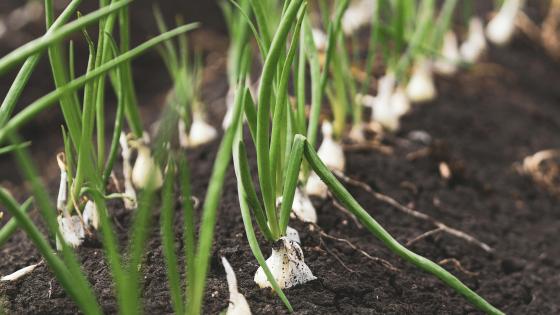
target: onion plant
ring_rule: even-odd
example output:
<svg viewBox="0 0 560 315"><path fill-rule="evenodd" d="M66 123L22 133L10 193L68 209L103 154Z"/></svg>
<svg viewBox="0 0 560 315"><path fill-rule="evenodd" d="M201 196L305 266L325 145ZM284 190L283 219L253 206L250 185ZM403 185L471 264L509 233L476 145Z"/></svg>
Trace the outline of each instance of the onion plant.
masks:
<svg viewBox="0 0 560 315"><path fill-rule="evenodd" d="M410 110L410 97L405 89L405 84L408 70L412 61L419 52L424 52L420 47L424 44L423 40L428 33L429 20L426 18L431 15L434 9L434 0L423 0L418 3L411 1L394 1L391 7L391 14L389 18L390 32L381 37L379 33L383 27L379 14L370 38L370 49L368 53L373 53L373 46L383 47L383 58L386 73L377 81L377 94L375 98L364 96L361 100L372 108L372 122L378 123L384 128L391 131L398 129L400 117ZM368 88L364 86L363 91ZM366 72L366 76L371 75Z"/></svg>
<svg viewBox="0 0 560 315"><path fill-rule="evenodd" d="M247 88L243 93L243 102L250 132L256 147L258 173L261 195L257 195L250 173L245 142L242 136L242 128L239 124L233 150L235 168L238 184L238 195L246 232L251 249L260 266L255 275L255 282L262 287L272 287L291 311L291 307L282 290L301 283L315 279L311 271L305 264L301 247L288 233L288 221L295 202L299 175L304 161L327 186L340 201L376 236L397 254L421 268L435 275L483 310L495 314L501 313L437 264L410 251L401 245L380 226L355 200L338 181L314 150L314 144L298 131L297 111L290 111L291 105L288 101L286 83L294 57L299 29L304 21L305 5L303 1L291 0L283 13L282 18L267 52L263 69L257 107L253 104ZM256 238L252 223L253 216L265 239L272 242L272 256L265 261ZM313 45L310 25L306 24L305 30L308 40L304 43ZM289 38L288 34L294 25L292 40L286 53L285 48ZM278 192L282 192L279 205L275 202ZM318 59L310 59L313 79L313 63L318 63ZM285 165L281 163L283 156L289 156ZM321 92L321 83L314 87ZM310 121L314 120L312 107ZM268 129L272 127L272 136Z"/></svg>
<svg viewBox="0 0 560 315"><path fill-rule="evenodd" d="M360 78L355 78L352 71L342 71L361 63L359 35L346 33L352 45L352 53L343 47L348 45L339 38L342 49L338 51L340 65L333 64L333 88L327 92L333 108L335 129L339 133L343 130L347 118L345 114L351 111L353 124L348 137L355 142L364 141L362 121L362 104L372 108L372 121L389 130L396 130L399 126L399 118L410 109L410 101L417 102L429 100L435 97L435 87L432 76L432 59L436 59L437 68L448 74L456 70L460 60L456 40L451 32L446 34L456 1L444 1L439 18L435 19L435 1L431 0L416 1L377 1L369 4L371 23L369 42L364 65L359 67L365 69ZM380 55L386 73L377 80L377 96L368 95L373 77L372 70ZM410 79L408 73L411 65L413 70ZM359 4L365 7L365 1Z"/></svg>
<svg viewBox="0 0 560 315"><path fill-rule="evenodd" d="M364 87L371 83L365 79L361 87L355 78L353 69L360 60L360 39L356 33L363 25L372 24L371 37L366 60L365 73L370 74L373 67L375 44L379 39L379 28L375 25L379 23L380 1L359 1L351 4L343 13L341 23L342 32L338 32L336 39L336 53L338 58L333 59L331 65L332 79L326 90L327 98L331 107L333 115L332 128L328 122L323 122L323 141L318 153L329 168L344 172L344 157L341 144L342 138L346 136L347 131L346 124L350 113L352 117L352 127L348 136L354 142L365 142L363 131L362 113L363 109L358 97L358 90L368 90ZM316 191L310 190L311 194L318 195L322 197L326 196L325 186L319 183L315 175L312 181L313 186L318 187ZM329 25L330 8L326 5L325 1L321 1L320 10L323 17L323 24ZM351 38L352 50L348 49L346 38ZM371 78L368 74L367 79Z"/></svg>
<svg viewBox="0 0 560 315"><path fill-rule="evenodd" d="M228 83L229 87L226 96L226 106L227 110L223 121L222 126L225 130L230 125L234 101L234 96L236 89L237 80L243 63L248 63L251 57L250 40L250 27L246 17L239 13L236 7L237 5L245 14L250 14L250 4L249 0L242 0L235 4L230 3L226 0L222 0L220 4L226 23L230 39L227 62L227 69ZM250 75L250 70L248 74Z"/></svg>
<svg viewBox="0 0 560 315"><path fill-rule="evenodd" d="M439 57L440 61L440 70L443 63L443 73L448 74L454 72L457 65L460 61L459 54L455 52L457 43L453 33L448 33L452 16L457 3L457 0L446 0L443 4L440 14L436 18L434 1L428 0L423 3L419 11L417 32L413 35L411 51L412 59L414 64L413 71L407 85L407 94L412 102L419 103L433 100L436 96L437 92L433 80L433 67L432 59ZM443 48L451 51L452 56L446 52L442 55L438 52ZM441 47L447 40L447 48ZM423 43L427 43L427 47L422 47Z"/></svg>
<svg viewBox="0 0 560 315"><path fill-rule="evenodd" d="M348 136L354 142L359 143L365 141L363 120L362 115L363 109L362 105L372 107L372 120L390 130L397 130L399 117L408 111L410 107L402 82L403 73L406 66L402 61L409 57L405 54L411 35L414 31L416 3L412 1L376 1L369 3L365 1L360 3L361 8L368 11L367 17L371 26L365 61L362 66L361 46L367 45L360 45L360 35L348 31L345 38L340 34L338 40L337 58L332 65L332 84L327 93L333 112L334 137L340 140L346 133L346 124L348 113L352 114L352 127ZM373 97L368 95L373 75L373 68L379 55L378 51L383 51L382 57L385 62L386 74L378 81L377 96ZM319 153L331 170L337 168L326 158L334 154L324 154L320 148ZM359 69L363 67L365 71L361 72L358 79L355 75L353 69ZM351 6L345 13L343 18L353 14L352 10L356 9ZM382 10L391 14L381 15ZM351 42L352 50L346 48ZM315 177L312 182L319 182ZM323 185L322 194L326 193Z"/></svg>
<svg viewBox="0 0 560 315"><path fill-rule="evenodd" d="M149 215L154 193L153 189L146 190L140 200L140 206L134 222L134 228L131 237L129 264L124 264L119 254L119 248L106 207L104 193L93 185L83 190L95 203L99 210L105 254L116 285L116 291L120 314L136 314L139 310L138 269L148 231ZM23 206L18 205L6 191L0 189L0 201L17 221L19 227L23 229L31 239L60 283L84 314L103 314L87 279L80 269L79 263L74 253L66 242L60 242L62 256L55 255L46 237L41 234L31 219L24 213ZM16 160L24 176L31 184L36 205L46 223L50 235L59 239L63 237L57 221L56 215L46 188L41 182L31 158L27 150L19 148L15 152ZM17 142L17 137L11 133L10 139Z"/></svg>
<svg viewBox="0 0 560 315"><path fill-rule="evenodd" d="M454 34L446 32L449 27L451 17L457 1L449 0L444 2L441 12L435 23L435 0L424 0L417 3L413 1L396 1L389 3L381 1L372 6L373 11L369 43L367 51L364 77L353 107L353 127L349 137L357 143L364 140L362 127L360 129L362 104L372 108L371 121L390 131L398 129L400 117L410 109L410 102L420 102L431 100L436 93L432 75L432 68L440 68L442 73L450 74L456 70L460 60L459 51ZM372 80L372 68L381 50L386 74L377 80L377 95L374 97L367 94ZM352 77L347 75L347 89L338 88L342 91L347 90L354 96L358 83L353 84ZM341 52L342 60L348 60L349 52ZM409 78L408 72L412 66L412 73ZM381 11L391 13L380 15ZM354 50L359 51L354 43ZM338 72L336 76L344 76ZM432 64L432 58L437 61ZM439 51L443 44L441 54Z"/></svg>
<svg viewBox="0 0 560 315"><path fill-rule="evenodd" d="M25 178L31 185L33 198L19 205L6 190L0 189L0 202L14 218L0 232L0 246L9 237L17 225L27 233L62 286L84 314L102 314L101 308L68 241L58 242L60 256L54 253L48 238L69 240L68 232L77 233L83 220L100 229L104 249L114 282L120 314L141 313L139 274L157 190L162 186L161 229L164 257L173 310L180 314L201 314L218 209L226 173L233 155L241 213L250 247L260 266L253 278L259 287L272 287L291 312L291 306L282 290L317 278L305 263L297 231L288 227L291 214L305 221L317 222L317 217L307 193L328 189L369 231L400 257L437 277L483 311L493 315L502 313L436 263L409 250L395 240L352 196L330 171L344 171L344 154L339 143L346 129L347 116L352 115L355 127L361 123L361 109L355 96L368 90L377 51L383 49L387 72L379 82L373 118L389 129L395 129L399 122L387 120L398 114L399 98L407 100L424 83L415 81L421 65L426 65L431 76L432 61L446 45L446 35L457 0L446 0L435 24L435 0L422 0L417 8L415 1L360 1L364 17L344 18L350 0L337 1L332 19L323 11L323 20L327 28L325 53L322 67L305 0L286 0L280 9L275 1L242 0L222 7L233 39L230 47L228 67L232 112L216 159L203 205L198 235L195 228L195 211L192 202L189 165L183 152L170 150L170 126L182 132L190 125L186 146L193 144L193 129L201 112L197 91L200 85L201 63L190 64L186 37L179 37L176 43L169 40L196 27L191 24L168 30L160 14L155 13L161 34L134 48L129 48L127 0L101 0L99 10L66 23L81 1L73 0L58 19L54 19L51 0L45 0L48 33L0 59L0 74L26 60L0 109L0 151L13 153ZM160 49L174 86L169 106L155 142L155 151L151 152L139 117L129 61L148 49L162 43ZM59 155L62 179L57 213L27 151L27 145L19 139L17 130L58 101L66 123L63 129L64 154ZM125 180L142 189L137 205L126 260L121 256L106 204L108 198L124 196L108 193L106 187L116 159L119 142L123 148ZM47 50L56 90L37 100L11 118L14 107L40 57ZM348 71L358 59L357 49L349 54L341 28L347 36L369 20L373 24L366 61L366 79L361 87ZM82 29L90 50L86 74L75 77L73 47L64 43L64 37ZM251 60L249 31L254 33L264 63L255 105L247 81ZM183 254L185 258L185 289L181 288L181 269L174 242L174 210L177 195L181 196L183 211ZM118 100L111 142L106 143L105 100L107 78L111 83ZM252 181L243 130L243 118L247 119L250 138L256 149L259 191ZM326 93L333 109L334 125L327 121L322 124L324 139L319 149L315 150L323 100ZM33 200L46 223L49 236L43 236L26 212ZM253 227L253 218L264 237L272 246L272 256L265 261ZM385 6L390 6L389 31L382 35L381 14ZM84 28L99 21L98 43L94 43ZM306 84L308 67L310 72L311 106L306 110ZM129 164L129 144L139 151L134 169ZM132 133L128 138L122 133L125 116ZM405 95L404 86L411 66L414 70ZM293 76L295 98L289 97L289 81ZM112 35L117 22L119 26L119 44ZM82 218L71 217L73 211L82 212ZM250 15L255 15L256 26L251 22ZM83 97L78 97L78 90L83 87ZM62 52L68 50L68 61ZM125 201L131 197L125 190Z"/></svg>
<svg viewBox="0 0 560 315"><path fill-rule="evenodd" d="M305 119L304 105L305 99L305 77L303 70L305 63L301 58L298 64L297 91L299 128L293 133L307 134L310 142L315 146L319 123L319 117L324 96L327 85L327 80L331 63L332 62L334 71L340 74L344 71L340 68L348 65L348 61L343 55L338 62L337 58L333 58L339 41L342 19L349 5L349 1L341 1L336 4L332 21L325 17L323 23L327 25L327 42L322 72L320 68L319 57L313 37L309 19L304 24L304 38L302 42L302 47L309 62L311 77L311 106L308 126L304 123ZM346 99L344 95L340 95L341 101L334 100L331 104L335 113L335 124L336 128L332 128L330 122L324 122L322 127L324 138L320 151L322 156L332 169L343 171L345 163L344 156L340 142L345 124L348 103L344 103ZM303 196L311 195L326 197L326 188L316 175L304 166L301 180L305 188ZM344 84L340 80L336 80L337 91L342 92ZM355 87L351 84L350 88Z"/></svg>
<svg viewBox="0 0 560 315"><path fill-rule="evenodd" d="M425 0L418 3L407 1L397 1L391 7L392 12L389 22L391 29L390 34L382 37L384 42L379 43L384 47L385 74L377 82L377 96L373 99L365 96L362 100L372 108L372 115L371 120L389 131L393 131L399 128L400 122L400 117L409 111L410 107L409 97L405 91L405 78L413 56L418 50L417 45L423 43L417 39L424 37L427 29L418 26L418 19L414 12L419 11L418 16L427 16L427 11L433 7L433 1ZM378 29L382 27L378 17L378 21L375 25L377 29L372 30L369 54L372 50L379 40Z"/></svg>
<svg viewBox="0 0 560 315"><path fill-rule="evenodd" d="M342 32L338 33L336 52L338 57L333 60L331 67L333 80L331 84L327 86L327 96L333 112L333 137L338 143L346 134L347 115L351 112L352 120L352 127L348 135L353 142L358 143L365 141L362 111L361 96L368 92L371 81L373 68L375 61L377 44L380 40L380 7L386 2L382 1L359 1L351 4L343 13L341 24ZM361 38L356 32L365 24L371 24L370 37L363 71L366 75L359 80L355 79L354 70L361 61ZM331 8L323 1L319 1L323 25L328 25ZM324 185L320 185L324 188L315 193L324 196L326 192ZM348 37L352 45L352 50L347 49ZM334 168L328 160L324 160L329 167ZM319 154L325 158L331 154ZM319 182L315 176L312 182ZM342 171L344 167L334 167ZM343 157L339 159L343 161Z"/></svg>
<svg viewBox="0 0 560 315"><path fill-rule="evenodd" d="M80 1L72 1L60 16L54 21L51 1L45 1L46 14L48 31L44 36L36 40L9 54L0 60L5 65L10 65L10 60L21 60L21 51L35 51L36 53L27 59L7 94L2 104L2 114L0 122L0 127L6 125L19 97L39 59L43 50L48 49L50 53L59 40L73 31L101 19L115 15L118 9L122 10L129 2L123 2L110 8L103 8L86 16L78 18L76 21L63 25L75 11ZM55 71L66 80L66 76L73 76L73 63L68 70L64 64L59 64ZM68 121L68 125L75 131L80 125L81 120L74 115L74 120ZM83 102L91 102L91 97L85 97ZM73 50L70 50L70 59L73 60ZM86 89L86 91L91 89L91 82ZM82 139L75 138L76 143ZM54 57L58 50L50 56ZM53 58L59 62L61 58ZM45 43L50 44L50 46L45 46ZM91 95L87 91L86 96ZM59 53L56 57L61 57ZM83 176L83 171L79 174ZM76 132L73 136L77 137ZM86 118L85 112L83 118ZM74 109L72 112L76 114ZM77 151L79 147L75 147Z"/></svg>
<svg viewBox="0 0 560 315"><path fill-rule="evenodd" d="M91 53L86 74L74 79L72 61L67 68L54 69L57 73L66 75L67 81L52 92L30 104L0 127L0 143L8 143L7 148L14 152L16 160L25 178L31 185L35 202L45 221L50 237L62 239L62 232L57 221L56 212L45 188L26 149L17 136L17 131L33 118L65 96L71 95L85 85L82 115L73 121L66 121L79 127L79 137L72 138L70 132L65 136L66 162L73 161L76 168L66 168L73 173L83 172L85 177L76 198L84 197L96 204L102 228L103 243L115 283L120 312L124 314L137 314L139 310L138 269L147 235L151 207L154 194L154 182L150 183L141 196L132 232L128 263L124 264L119 254L119 248L109 219L105 202L106 198L105 184L110 172L108 169L96 170L96 163L81 163L94 161L93 136L92 132L95 114L95 103L91 99L94 93L95 83L102 76L110 72L119 102L117 118L124 115L125 76L126 65L130 60L151 48L171 38L194 28L195 24L189 24L172 30L153 38L133 49L120 51L113 42L111 37L107 37L111 49L105 61L95 66L95 55ZM74 299L80 310L86 314L102 314L101 309L85 276L81 271L75 255L66 242L60 242L61 256L55 254L48 241L25 213L25 209L29 207L29 200L20 206L5 190L0 189L0 202L29 236L67 293ZM49 45L37 40L25 49L39 54L48 48L52 48L50 40ZM119 132L115 132L111 146L110 155L107 160L111 169L116 151ZM22 58L13 58L14 54L10 54L0 60L0 64L11 65L12 60L22 60ZM129 3L125 2L99 10L103 12L113 12ZM25 76L18 76L14 85L21 89L26 84ZM11 103L17 100L17 95L11 94ZM85 16L77 19L83 24ZM76 178L70 188L75 189ZM97 18L105 16L94 13ZM56 51L50 56L55 58ZM70 49L71 62L73 54Z"/></svg>
<svg viewBox="0 0 560 315"><path fill-rule="evenodd" d="M202 208L198 240L195 228L196 216L193 208L190 181L190 172L188 162L182 152L173 152L169 155L165 180L163 187L163 202L161 216L161 228L163 248L167 276L173 308L176 314L197 314L201 313L215 227L218 207L222 195L224 179L230 163L235 133L242 116L243 104L240 97L236 97L233 111L232 124L226 131L219 148ZM183 254L185 258L185 290L181 290L181 280L179 263L175 249L174 221L175 197L178 193L182 197L183 207ZM167 115L176 119L165 120L165 125L174 125L177 120L177 115ZM175 178L179 178L180 190L176 194L174 186ZM175 109L171 107L170 112L175 113Z"/></svg>
<svg viewBox="0 0 560 315"><path fill-rule="evenodd" d="M306 5L303 0L293 0L288 3L272 39L265 58L258 95L258 109L253 102L249 90L241 84L238 90L237 100L243 102L251 134L256 147L259 181L261 189L262 203L251 180L246 149L242 135L242 125L238 126L233 149L234 164L238 183L238 191L242 215L250 246L261 267L255 275L255 281L262 287L273 287L287 306L292 309L281 289L309 281L315 278L304 262L300 246L297 242L286 237L289 217L291 212L299 169L291 174L286 173L292 160L289 151L289 141L295 121L287 91L287 85L299 40L299 35L304 18ZM267 240L274 243L273 256L265 262L256 239L251 220L249 205L253 211L258 225ZM284 47L293 24L293 33L291 43L287 52ZM277 201L281 202L281 211L277 210ZM293 190L290 197L286 193L289 189ZM265 43L258 32L256 36ZM283 259L291 256L293 260ZM253 10L258 17L258 10ZM269 133L272 126L272 135Z"/></svg>
<svg viewBox="0 0 560 315"><path fill-rule="evenodd" d="M166 44L158 50L174 83L173 89L168 96L169 105L171 105L179 115L178 128L179 142L182 148L190 148L203 145L215 139L218 135L217 131L213 126L206 122L206 114L203 102L200 97L203 67L200 53L196 52L192 62L190 59L186 36L180 36L177 45L169 40ZM159 10L156 6L154 11L160 31L163 33L168 29Z"/></svg>
<svg viewBox="0 0 560 315"><path fill-rule="evenodd" d="M104 193L116 156L122 124L123 114L127 112L126 103L129 108L135 108L130 96L131 91L127 68L128 63L125 61L118 72L112 76L112 82L118 101L116 120L114 124L116 128L110 144L111 151L107 161L105 154L105 101L106 87L104 75L99 76L96 80L86 83L82 100L83 105L79 104L80 100L75 92L63 95L60 99L60 103L68 131L64 131L65 155L58 160L61 171L61 181L57 206L60 213L58 220L64 240L78 247L84 238L88 228L99 228L99 216L95 201L90 198L81 198L82 190L88 186L94 186ZM90 50L87 72L92 72L107 61L128 49L128 45L122 37L128 37L121 32L121 48L117 46L111 35L113 27L117 19L117 15L111 15L100 21L98 43L97 48L85 30L84 34ZM54 44L48 48L54 81L57 87L61 87L74 78L74 62L72 45L70 45L69 61L65 63L61 44ZM155 167L156 179L162 177L159 171L153 163L148 150L144 144L139 142L138 147L139 154L132 175L133 182L144 189L149 181L150 168ZM46 14L47 26L50 26L52 19L52 4L47 1ZM93 146L94 133L97 129L97 147ZM120 18L127 14L125 9L121 9ZM139 123L135 122L130 124L133 131ZM118 5L121 1L115 1L107 7ZM155 180L156 187L160 185L161 180ZM121 30L128 25L121 23ZM74 210L78 212L75 216Z"/></svg>

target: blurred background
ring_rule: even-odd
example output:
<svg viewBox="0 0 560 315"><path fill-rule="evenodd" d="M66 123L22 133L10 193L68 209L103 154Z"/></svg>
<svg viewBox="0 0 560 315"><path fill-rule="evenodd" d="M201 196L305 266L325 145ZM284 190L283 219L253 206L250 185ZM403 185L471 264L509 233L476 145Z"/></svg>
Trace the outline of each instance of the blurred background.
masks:
<svg viewBox="0 0 560 315"><path fill-rule="evenodd" d="M130 6L132 47L158 33L153 14L153 6L157 4L163 13L168 25L174 25L176 17L181 16L185 22L200 22L202 26L189 34L190 45L203 53L205 66L203 84L202 98L208 106L211 120L218 121L223 113L223 106L214 106L222 103L227 90L227 81L225 73L226 56L228 45L228 36L219 4L219 0L134 0ZM27 42L44 34L45 26L42 0L0 0L0 57L19 47ZM133 61L133 71L143 118L147 125L157 120L167 92L172 85L159 55L155 50L151 50ZM54 106L51 110L42 113L33 123L26 126L22 131L23 137L33 141L31 149L37 160L47 161L44 171L49 179L51 171L55 178L58 171L53 156L62 146L59 127L62 122L62 116L58 107ZM38 98L53 90L52 77L47 58L43 57L39 66L33 74L19 102L17 111ZM543 21L552 0L528 0L524 11L529 18L539 25ZM87 49L81 33L75 33L72 37L76 46L76 69L78 73L84 72L87 61ZM494 7L494 1L486 0L460 0L459 8L463 1L471 1L479 15L488 20ZM17 171L12 167L1 167L9 162L9 156L0 156L0 181L18 181ZM525 48L542 54L544 49L524 32L518 32L522 34L512 45L521 45ZM0 77L0 99L4 98L18 70L16 67L9 73ZM98 0L83 1L79 11L83 13L88 13L98 8ZM70 0L53 0L59 14ZM115 105L112 101L112 95L108 95L107 115L113 115ZM463 13L459 9L456 13L459 19ZM90 34L95 37L98 32L91 30Z"/></svg>

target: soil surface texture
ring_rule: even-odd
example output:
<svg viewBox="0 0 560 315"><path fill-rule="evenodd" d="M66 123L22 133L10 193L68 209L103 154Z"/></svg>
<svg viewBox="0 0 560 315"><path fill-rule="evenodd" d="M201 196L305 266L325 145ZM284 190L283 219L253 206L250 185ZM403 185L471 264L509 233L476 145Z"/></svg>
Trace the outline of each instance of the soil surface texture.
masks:
<svg viewBox="0 0 560 315"><path fill-rule="evenodd" d="M384 137L379 145L359 148L350 146L346 149L347 176L360 181L406 205L473 236L492 247L493 253L446 233L436 233L412 243L411 250L441 264L495 306L509 314L560 314L560 200L518 170L523 158L544 149L560 148L560 66L549 59L543 51L522 37L503 49L492 48L482 62L454 77L437 79L438 99L432 103L418 105L404 118L399 133ZM291 226L299 230L306 262L318 280L285 291L297 314L480 314L467 301L436 279L396 256L329 199L314 201L319 217L318 227L292 221ZM230 168L220 206L205 298L204 314L216 314L227 308L229 295L220 256L226 256L238 276L240 292L245 295L254 314L289 314L280 299L269 290L259 289L252 279L258 266L248 246L238 204L235 176ZM14 282L0 282L0 305L9 314L74 314L79 310L43 264L26 276ZM142 292L145 314L163 314L172 313L159 232L159 209L154 209L152 218L153 228L142 267ZM349 190L366 210L403 244L435 228L432 224L407 215L377 199L360 187L346 183ZM111 314L118 312L110 274L100 241L89 241L78 251L83 267L105 312ZM0 250L0 275L6 275L42 259L23 232L19 231ZM203 200L219 142L189 152L194 196ZM59 128L50 134L37 136L45 152L38 152L46 182L55 187L58 180L53 148L61 149ZM207 80L203 96L210 106L214 123L218 126L227 88L224 75L213 75ZM124 245L134 214L125 210L120 202L112 202L110 208L119 238ZM7 174L2 182L20 201L25 199L25 186L16 179L12 160L4 158L0 162L0 169ZM143 103L154 102L154 109L143 108L143 113L155 119L163 101L162 93L145 99ZM182 248L180 201L176 213L177 248ZM267 257L271 248L259 234L263 252ZM34 208L29 214L41 226L41 220L38 211ZM253 175L257 171L252 155Z"/></svg>

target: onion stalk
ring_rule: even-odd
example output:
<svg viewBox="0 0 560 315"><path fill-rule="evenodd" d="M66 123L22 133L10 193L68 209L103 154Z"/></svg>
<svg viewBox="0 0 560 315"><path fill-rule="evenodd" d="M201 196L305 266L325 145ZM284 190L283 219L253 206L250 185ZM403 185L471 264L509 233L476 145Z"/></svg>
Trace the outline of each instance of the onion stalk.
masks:
<svg viewBox="0 0 560 315"><path fill-rule="evenodd" d="M235 99L235 92L237 88L237 82L239 75L245 69L241 69L241 64L247 64L250 68L250 64L248 61L251 57L251 50L248 48L250 44L249 40L250 30L249 23L243 15L244 14L250 14L250 0L241 0L234 4L224 0L219 3L226 22L230 40L230 45L228 51L227 67L228 83L229 85L225 100L226 106L226 111L222 123L222 127L225 131L229 127L231 123ZM237 9L242 10L243 14L236 13Z"/></svg>
<svg viewBox="0 0 560 315"><path fill-rule="evenodd" d="M177 123L178 130L179 144L184 148L192 148L207 144L217 138L218 132L213 126L206 122L204 105L200 99L203 66L200 53L196 53L194 57L194 62L190 60L186 36L180 36L177 45L171 41L166 42L159 50L168 72L174 83L174 86L168 98L170 104L181 117ZM158 27L161 33L167 32L167 27L159 10L156 5L154 12Z"/></svg>
<svg viewBox="0 0 560 315"><path fill-rule="evenodd" d="M1 229L0 227L0 247L2 247L17 230L18 226L17 224L17 220L15 218L11 218L8 222L7 221ZM28 212L31 207L33 199L29 198L21 205L21 209L25 212L23 213ZM0 221L2 220L1 217L2 217L4 212L0 212Z"/></svg>

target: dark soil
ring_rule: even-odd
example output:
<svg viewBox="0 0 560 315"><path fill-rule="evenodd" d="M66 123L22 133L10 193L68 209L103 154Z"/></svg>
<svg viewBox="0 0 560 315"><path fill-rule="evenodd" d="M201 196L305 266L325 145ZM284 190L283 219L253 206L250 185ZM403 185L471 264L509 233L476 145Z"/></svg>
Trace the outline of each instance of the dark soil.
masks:
<svg viewBox="0 0 560 315"><path fill-rule="evenodd" d="M452 258L460 262L462 269L449 263L445 267L494 305L509 314L560 314L560 210L559 199L516 170L523 158L543 149L560 148L560 90L556 87L560 79L560 66L550 61L543 52L523 39L518 39L509 48L492 50L483 63L450 79L438 78L439 97L434 103L416 106L402 122L402 129L397 135L386 138L383 144L394 150L392 154L369 149L347 150L347 175L367 183L376 189L451 226L471 234L495 248L495 253L491 255L464 241L444 234L437 234L414 244L413 250L435 261ZM316 200L320 227L330 235L348 240L369 254L389 262L399 270L394 272L380 262L370 260L344 243L320 237L317 230L296 222L291 223L300 231L306 262L319 280L285 291L297 314L474 314L479 313L461 297L432 276L421 271L397 257L366 231L358 228L348 216L336 208L330 200ZM258 266L247 243L239 210L234 174L230 169L221 202L205 302L204 314L215 314L227 308L228 293L220 256L226 256L237 273L240 290L247 298L254 314L287 314L280 300L268 290L259 290L252 280ZM79 311L46 266L40 266L32 274L10 283L0 283L0 304L8 314L71 314ZM143 291L145 314L172 313L165 273L156 210L152 219L154 228L143 264ZM400 241L405 242L435 227L407 216L376 200L359 188L349 186L349 190L369 213ZM109 271L99 242L90 242L78 250L85 271L106 313L117 312ZM4 275L40 260L39 255L22 231L17 233L0 251L0 274ZM194 194L201 199L204 195L218 143L189 152ZM205 90L205 98L217 114L220 110L226 89L224 77L211 76ZM119 238L124 243L133 217L117 203L111 205L114 220L125 229L116 228ZM52 186L57 182L53 148L45 145L47 152L43 153L49 169L42 172ZM152 122L156 117L163 96L157 94L143 102L159 104L145 111ZM410 131L428 132L433 141L428 145L411 140ZM23 187L3 181L20 200L24 198ZM438 168L441 161L450 166L452 177L443 179ZM0 169L11 174L12 162L3 159ZM407 153L426 152L415 159L406 159ZM58 143L58 133L47 136L49 143ZM32 210L31 215L37 223L41 221L37 210ZM271 247L261 241L263 252L268 253ZM180 211L177 211L177 230L180 231ZM181 234L177 232L177 243L180 249Z"/></svg>

